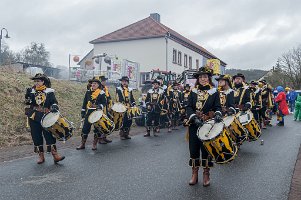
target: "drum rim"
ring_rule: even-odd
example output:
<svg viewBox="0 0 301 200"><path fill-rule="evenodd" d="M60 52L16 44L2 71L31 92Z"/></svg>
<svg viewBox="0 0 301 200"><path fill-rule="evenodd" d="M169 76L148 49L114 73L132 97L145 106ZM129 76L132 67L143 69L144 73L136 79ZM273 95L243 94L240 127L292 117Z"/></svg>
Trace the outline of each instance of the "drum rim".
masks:
<svg viewBox="0 0 301 200"><path fill-rule="evenodd" d="M122 113L126 112L127 108L126 107L123 103L117 102L113 104L111 108L114 112L121 113ZM125 110L121 112L122 111L118 111L114 110L114 105L122 105L123 106Z"/></svg>
<svg viewBox="0 0 301 200"><path fill-rule="evenodd" d="M48 128L54 125L60 117L60 112L59 111L54 113L52 112L51 112L44 114L44 116L42 118L40 123L43 128ZM51 114L57 114L58 118L56 120L52 125L48 126L47 127L43 125L43 122L46 116L50 115Z"/></svg>
<svg viewBox="0 0 301 200"><path fill-rule="evenodd" d="M203 140L198 137L199 139L199 140L209 142L207 141L211 141L218 137L220 134L219 134L214 137L210 139L204 140ZM224 127L226 127L224 123L222 121L221 123L223 124L223 129L222 129L223 131ZM197 131L197 133L199 129L203 127L199 127ZM198 134L196 135L198 136Z"/></svg>
<svg viewBox="0 0 301 200"><path fill-rule="evenodd" d="M238 149L237 145L235 145L236 149L236 150L232 157L226 161L221 162L217 162L216 160L213 161L217 164L227 164L234 160L237 155L238 151ZM207 149L206 150L207 152Z"/></svg>
<svg viewBox="0 0 301 200"><path fill-rule="evenodd" d="M88 118L88 122L92 124L96 122L101 119L102 115L104 114L102 110L95 110L91 113L90 114ZM90 118L93 112L94 114L96 112L101 112L101 117L100 115L99 119L94 122L91 122Z"/></svg>

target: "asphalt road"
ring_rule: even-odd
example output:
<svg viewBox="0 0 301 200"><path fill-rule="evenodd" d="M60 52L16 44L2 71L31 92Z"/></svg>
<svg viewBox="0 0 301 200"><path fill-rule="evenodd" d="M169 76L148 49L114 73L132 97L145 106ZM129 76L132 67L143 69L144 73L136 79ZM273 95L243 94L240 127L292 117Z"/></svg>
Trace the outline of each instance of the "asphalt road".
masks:
<svg viewBox="0 0 301 200"><path fill-rule="evenodd" d="M250 200L269 199L273 200L280 199L287 199L294 167L301 139L301 122L294 122L289 116L285 127L271 127L265 130L261 138L264 140L264 145L260 145L260 141L252 142L245 142L241 148L235 160L229 164L223 165L216 165L211 171L211 187L203 188L201 182L194 186L189 186L188 182L191 176L191 169L188 165L188 145L184 138L185 128L169 133L163 130L157 138L152 137L148 138L138 135L127 141L114 140L112 144L98 146L98 152L93 152L89 146L83 151L78 151L71 149L66 149L62 152L67 158L59 165L54 165L51 156L47 154L46 163L39 165L35 164L36 156L0 163L0 199L107 199L212 199L216 200L223 199L245 199Z"/></svg>

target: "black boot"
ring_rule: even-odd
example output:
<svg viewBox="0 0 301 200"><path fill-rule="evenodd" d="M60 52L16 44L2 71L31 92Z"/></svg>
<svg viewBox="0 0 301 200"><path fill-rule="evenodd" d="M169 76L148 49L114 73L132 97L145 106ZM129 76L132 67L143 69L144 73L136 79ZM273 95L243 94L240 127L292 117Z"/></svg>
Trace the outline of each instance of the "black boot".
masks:
<svg viewBox="0 0 301 200"><path fill-rule="evenodd" d="M126 128L125 130L125 134L124 135L125 139L131 139L131 137L129 135L130 128Z"/></svg>

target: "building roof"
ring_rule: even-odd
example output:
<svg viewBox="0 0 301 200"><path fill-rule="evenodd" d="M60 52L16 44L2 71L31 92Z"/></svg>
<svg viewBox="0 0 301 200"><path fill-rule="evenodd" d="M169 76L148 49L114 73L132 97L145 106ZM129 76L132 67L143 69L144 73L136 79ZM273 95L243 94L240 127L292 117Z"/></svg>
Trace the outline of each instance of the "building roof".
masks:
<svg viewBox="0 0 301 200"><path fill-rule="evenodd" d="M168 37L173 40L194 51L199 53L209 59L214 58L218 58L204 48L188 39L170 28L155 20L151 16L146 18L110 33L100 37L89 42L92 44L112 42L126 41L131 40L148 39L153 38L164 37ZM226 65L226 62L221 61L222 65Z"/></svg>
<svg viewBox="0 0 301 200"><path fill-rule="evenodd" d="M92 49L80 60L77 64L77 65L81 65L81 61L82 63L89 55L90 54L92 53L94 49Z"/></svg>

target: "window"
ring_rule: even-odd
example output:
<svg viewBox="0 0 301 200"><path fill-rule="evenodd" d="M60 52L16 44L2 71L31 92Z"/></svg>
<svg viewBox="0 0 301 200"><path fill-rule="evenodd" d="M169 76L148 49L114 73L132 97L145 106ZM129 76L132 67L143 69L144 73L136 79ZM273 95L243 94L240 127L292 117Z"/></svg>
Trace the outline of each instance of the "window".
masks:
<svg viewBox="0 0 301 200"><path fill-rule="evenodd" d="M196 69L199 69L199 61L200 60L196 59Z"/></svg>
<svg viewBox="0 0 301 200"><path fill-rule="evenodd" d="M179 50L178 52L178 64L181 65L182 65L182 54Z"/></svg>
<svg viewBox="0 0 301 200"><path fill-rule="evenodd" d="M187 54L184 54L184 67L187 68Z"/></svg>
<svg viewBox="0 0 301 200"><path fill-rule="evenodd" d="M177 63L177 50L175 49L173 49L173 63Z"/></svg>
<svg viewBox="0 0 301 200"><path fill-rule="evenodd" d="M192 58L193 57L189 56L189 69L192 69Z"/></svg>

